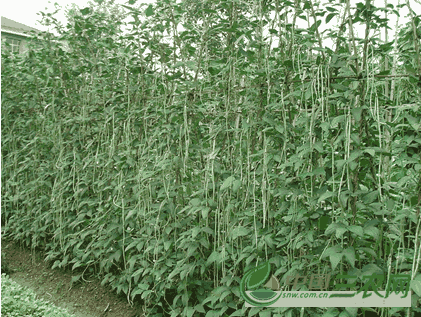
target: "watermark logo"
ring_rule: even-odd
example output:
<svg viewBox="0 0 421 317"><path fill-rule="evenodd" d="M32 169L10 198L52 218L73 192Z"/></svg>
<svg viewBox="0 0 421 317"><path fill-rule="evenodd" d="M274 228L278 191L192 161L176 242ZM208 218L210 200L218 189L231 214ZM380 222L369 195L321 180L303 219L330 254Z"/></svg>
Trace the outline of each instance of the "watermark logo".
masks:
<svg viewBox="0 0 421 317"><path fill-rule="evenodd" d="M277 302L281 295L274 291L274 289L279 289L279 281L271 274L271 267L269 261L267 261L246 272L241 280L240 285L240 293L245 301L251 305L258 307L262 307L271 305ZM246 293L246 290L252 290L248 293ZM265 285L262 287L263 283Z"/></svg>
<svg viewBox="0 0 421 317"><path fill-rule="evenodd" d="M269 260L246 272L240 283L240 292L241 296L246 302L246 307L411 307L410 275L406 274L391 274L387 281L385 291L378 290L383 284L385 280L383 275L379 274L364 275L365 283L358 291L344 291L340 289L352 288L356 288L356 283L348 284L344 284L336 283L334 286L337 291L327 291L331 275L329 274L312 274L310 278L297 274L294 276L287 276L285 285L292 285L292 291L280 291L280 285L278 280L275 276L271 275L271 267ZM357 276L339 274L335 277L338 279L352 279L356 282ZM304 285L311 291L295 291L299 285Z"/></svg>

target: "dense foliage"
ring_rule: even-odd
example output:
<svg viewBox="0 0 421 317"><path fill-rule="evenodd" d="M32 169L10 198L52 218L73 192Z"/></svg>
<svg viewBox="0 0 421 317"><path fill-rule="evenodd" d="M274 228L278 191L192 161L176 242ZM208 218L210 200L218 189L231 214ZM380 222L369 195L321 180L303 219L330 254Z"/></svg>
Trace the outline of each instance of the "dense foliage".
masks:
<svg viewBox="0 0 421 317"><path fill-rule="evenodd" d="M421 111L420 17L407 4L376 7L368 0L351 8L349 1L318 3L310 1L188 1L158 0L154 5L136 6L134 0L121 7L99 1L84 9L71 8L67 26L60 26L52 14L44 14L44 23L55 25L58 37L46 32L36 35L28 52L19 56L2 49L2 219L8 235L30 247L44 248L52 267L68 267L75 271L74 282L94 273L131 301L142 303L150 316L167 313L173 316L322 316L356 316L362 311L355 308L288 308L266 309L245 307L238 288L243 272L269 258L275 268L282 285L290 274L351 272L358 276L357 289L361 284L361 275L377 272L386 274L409 273L414 280L419 269L420 245L421 165L420 115ZM393 41L380 40L380 30L388 29L388 16L409 8L409 23L400 26ZM365 28L365 38L358 38L353 29L356 24ZM410 314L412 309L388 308L383 312ZM413 293L413 311L417 311L421 292ZM309 28L298 28L297 19L305 20ZM126 15L134 19L127 24ZM329 28L322 32L322 23Z"/></svg>
<svg viewBox="0 0 421 317"><path fill-rule="evenodd" d="M73 315L69 314L66 310L55 306L50 303L40 299L37 299L35 293L31 290L25 287L22 287L10 279L6 274L2 274L1 279L1 292L2 296L1 305L1 311L3 316L14 317L30 316L33 317L72 317Z"/></svg>

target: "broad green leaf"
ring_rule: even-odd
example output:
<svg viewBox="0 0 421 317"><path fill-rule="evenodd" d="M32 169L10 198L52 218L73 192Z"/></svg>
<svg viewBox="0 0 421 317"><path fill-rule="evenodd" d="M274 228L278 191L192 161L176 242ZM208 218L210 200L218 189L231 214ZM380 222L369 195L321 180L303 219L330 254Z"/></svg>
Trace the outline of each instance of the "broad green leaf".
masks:
<svg viewBox="0 0 421 317"><path fill-rule="evenodd" d="M318 200L318 204L319 203L326 200L327 199L335 195L333 194L335 193L328 191L327 191L321 195Z"/></svg>
<svg viewBox="0 0 421 317"><path fill-rule="evenodd" d="M412 127L415 131L418 131L420 127L420 119L417 119L412 116L408 114L405 115L407 116L405 116Z"/></svg>
<svg viewBox="0 0 421 317"><path fill-rule="evenodd" d="M320 153L324 152L323 151L323 143L320 141L318 141L314 143L313 147Z"/></svg>
<svg viewBox="0 0 421 317"><path fill-rule="evenodd" d="M72 270L73 270L78 267L79 267L83 264L79 261L78 261L72 266Z"/></svg>
<svg viewBox="0 0 421 317"><path fill-rule="evenodd" d="M378 240L379 234L379 229L373 226L369 226L371 227L364 228L364 233L372 237L376 240Z"/></svg>
<svg viewBox="0 0 421 317"><path fill-rule="evenodd" d="M357 317L358 311L358 307L346 307L345 309L346 311L349 315L349 317Z"/></svg>
<svg viewBox="0 0 421 317"><path fill-rule="evenodd" d="M329 23L333 18L334 17L338 14L336 13L331 13L327 15L326 19L326 23Z"/></svg>
<svg viewBox="0 0 421 317"><path fill-rule="evenodd" d="M244 310L248 308L247 307L243 307L245 308L236 311L229 316L234 317L241 317L245 316L246 311Z"/></svg>
<svg viewBox="0 0 421 317"><path fill-rule="evenodd" d="M413 291L420 297L421 297L421 274L419 274L410 282L410 286Z"/></svg>
<svg viewBox="0 0 421 317"><path fill-rule="evenodd" d="M215 250L216 251L213 251L207 260L206 265L208 266L216 261L221 257L219 252Z"/></svg>
<svg viewBox="0 0 421 317"><path fill-rule="evenodd" d="M147 9L145 11L146 16L148 17L153 15L154 14L153 7L152 5L149 5Z"/></svg>
<svg viewBox="0 0 421 317"><path fill-rule="evenodd" d="M353 108L352 107L351 112L356 122L360 122L361 116L361 115L363 108L361 107L356 107L358 108Z"/></svg>
<svg viewBox="0 0 421 317"><path fill-rule="evenodd" d="M259 312L259 317L271 317L271 313L273 313L269 310L264 310ZM276 293L275 294L276 296Z"/></svg>
<svg viewBox="0 0 421 317"><path fill-rule="evenodd" d="M348 162L352 162L353 161L360 156L361 156L362 152L361 150L355 150L353 151L352 151L349 157L349 158Z"/></svg>
<svg viewBox="0 0 421 317"><path fill-rule="evenodd" d="M380 193L376 190L377 191L373 191L365 195L362 200L365 202L363 203L369 204L374 202L377 198L379 194Z"/></svg>
<svg viewBox="0 0 421 317"><path fill-rule="evenodd" d="M341 246L337 245L335 245L335 246L327 248L324 253L323 256L323 258L329 256L333 255L334 254L339 253L343 254L342 253L343 250Z"/></svg>
<svg viewBox="0 0 421 317"><path fill-rule="evenodd" d="M130 295L132 299L133 300L136 295L143 294L141 293L145 290L140 289L136 286L133 291L132 291Z"/></svg>
<svg viewBox="0 0 421 317"><path fill-rule="evenodd" d="M204 313L206 312L202 304L199 304L195 306L194 309L200 313Z"/></svg>
<svg viewBox="0 0 421 317"><path fill-rule="evenodd" d="M335 117L334 117L331 122L331 128L336 128L340 122L341 123L344 122L344 121L346 117L345 115L340 115Z"/></svg>
<svg viewBox="0 0 421 317"><path fill-rule="evenodd" d="M391 211L394 209L395 203L393 199L388 199L386 203L387 208L390 212Z"/></svg>
<svg viewBox="0 0 421 317"><path fill-rule="evenodd" d="M73 276L72 277L71 282L73 283L77 281L81 278L82 274L79 275Z"/></svg>
<svg viewBox="0 0 421 317"><path fill-rule="evenodd" d="M341 224L340 225L336 230L336 237L338 238L342 238L344 233L348 231L348 229L344 226L346 225Z"/></svg>
<svg viewBox="0 0 421 317"><path fill-rule="evenodd" d="M343 253L335 253L331 255L330 256L330 261L332 268L332 270L335 270L337 266L341 260L343 255L341 254Z"/></svg>
<svg viewBox="0 0 421 317"><path fill-rule="evenodd" d="M364 247L362 247L357 250L362 251L363 251L374 257L376 257L376 254L373 249Z"/></svg>
<svg viewBox="0 0 421 317"><path fill-rule="evenodd" d="M383 269L376 265L376 264L371 263L364 266L361 271L361 275L366 282L367 278L374 274L378 274L383 275L384 273Z"/></svg>
<svg viewBox="0 0 421 317"><path fill-rule="evenodd" d="M220 191L221 191L232 186L233 183L235 178L233 176L229 176L223 183L221 186Z"/></svg>
<svg viewBox="0 0 421 317"><path fill-rule="evenodd" d="M232 231L232 238L235 239L242 236L246 236L249 235L250 231L250 230L245 227L235 227Z"/></svg>
<svg viewBox="0 0 421 317"><path fill-rule="evenodd" d="M125 220L126 221L128 221L137 211L137 209L136 208L132 208L127 214Z"/></svg>
<svg viewBox="0 0 421 317"><path fill-rule="evenodd" d="M85 8L80 10L80 12L84 15L86 15L90 13L90 8L88 7Z"/></svg>
<svg viewBox="0 0 421 317"><path fill-rule="evenodd" d="M207 219L209 211L210 211L210 208L208 207L203 206L202 208L201 206L201 210L203 219Z"/></svg>
<svg viewBox="0 0 421 317"><path fill-rule="evenodd" d="M199 198L192 198L194 199L190 200L190 204L193 206L199 206L201 203L201 199Z"/></svg>
<svg viewBox="0 0 421 317"><path fill-rule="evenodd" d="M343 254L348 262L349 262L354 269L355 266L355 262L356 258L355 255L355 251L353 247L349 247L343 251Z"/></svg>
<svg viewBox="0 0 421 317"><path fill-rule="evenodd" d="M196 310L192 307L185 307L184 310L183 314L188 317L192 317L195 311Z"/></svg>
<svg viewBox="0 0 421 317"><path fill-rule="evenodd" d="M361 226L353 225L352 225L348 227L348 230L352 232L361 237L363 237L364 234L363 229Z"/></svg>
<svg viewBox="0 0 421 317"><path fill-rule="evenodd" d="M211 310L207 312L205 317L220 317L220 316L219 312L214 310ZM218 298L214 299L212 300L214 301L218 300L216 299Z"/></svg>
<svg viewBox="0 0 421 317"><path fill-rule="evenodd" d="M375 156L375 151L372 149L366 149L363 151L369 154L373 157Z"/></svg>
<svg viewBox="0 0 421 317"><path fill-rule="evenodd" d="M257 307L252 307L250 310L248 315L249 317L257 315L261 310L261 308Z"/></svg>
<svg viewBox="0 0 421 317"><path fill-rule="evenodd" d="M233 183L233 192L236 193L238 192L238 190L240 187L242 183L240 179L236 179Z"/></svg>

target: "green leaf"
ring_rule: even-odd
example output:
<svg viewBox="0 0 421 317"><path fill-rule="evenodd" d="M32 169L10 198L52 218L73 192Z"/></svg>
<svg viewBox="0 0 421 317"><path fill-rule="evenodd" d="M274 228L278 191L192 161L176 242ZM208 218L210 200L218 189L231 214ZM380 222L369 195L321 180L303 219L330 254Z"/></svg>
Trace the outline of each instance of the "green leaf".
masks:
<svg viewBox="0 0 421 317"><path fill-rule="evenodd" d="M245 227L235 227L232 231L232 238L235 239L241 236L245 236L249 235L250 231Z"/></svg>
<svg viewBox="0 0 421 317"><path fill-rule="evenodd" d="M216 261L220 258L220 256L219 252L215 250L216 251L213 251L207 260L206 265L208 266Z"/></svg>
<svg viewBox="0 0 421 317"><path fill-rule="evenodd" d="M235 180L233 176L229 176L223 183L221 186L220 191L221 191L229 187L231 187L234 181Z"/></svg>
<svg viewBox="0 0 421 317"><path fill-rule="evenodd" d="M201 199L199 198L195 198L191 200L190 203L192 206L199 206L201 203Z"/></svg>
<svg viewBox="0 0 421 317"><path fill-rule="evenodd" d="M383 269L378 266L375 264L374 264L371 263L364 266L361 271L361 276L363 276L363 280L367 282L367 278L374 274L384 274Z"/></svg>
<svg viewBox="0 0 421 317"><path fill-rule="evenodd" d="M261 310L261 308L259 307L252 307L250 310L248 315L249 317L257 315Z"/></svg>
<svg viewBox="0 0 421 317"><path fill-rule="evenodd" d="M348 162L351 162L358 158L363 152L360 150L356 150L352 151L349 157Z"/></svg>
<svg viewBox="0 0 421 317"><path fill-rule="evenodd" d="M336 270L335 269L341 260L343 255L341 254L343 253L335 253L330 255L330 260L332 268L332 270Z"/></svg>
<svg viewBox="0 0 421 317"><path fill-rule="evenodd" d="M373 157L375 156L375 151L372 149L364 149L364 153L365 152L369 154Z"/></svg>
<svg viewBox="0 0 421 317"><path fill-rule="evenodd" d="M184 310L183 315L187 316L188 317L192 317L195 311L196 310L192 307L185 307Z"/></svg>
<svg viewBox="0 0 421 317"><path fill-rule="evenodd" d="M326 230L326 234L328 235L334 232L335 232L337 238L341 238L346 231L348 230L346 226L342 223L331 223Z"/></svg>
<svg viewBox="0 0 421 317"><path fill-rule="evenodd" d="M324 201L329 198L335 195L334 194L334 193L327 190L327 191L320 196L318 200L318 204L319 203L322 201Z"/></svg>
<svg viewBox="0 0 421 317"><path fill-rule="evenodd" d="M343 250L341 246L339 245L335 245L335 246L327 248L324 253L323 255L323 259L324 258L328 256L330 256L337 253L342 253Z"/></svg>
<svg viewBox="0 0 421 317"><path fill-rule="evenodd" d="M245 311L247 308L248 307L244 307L241 309L236 311L229 316L234 317L240 317L245 316Z"/></svg>
<svg viewBox="0 0 421 317"><path fill-rule="evenodd" d="M339 125L337 124L344 122L345 118L346 118L345 115L340 115L335 117L334 117L331 122L331 128L335 128Z"/></svg>
<svg viewBox="0 0 421 317"><path fill-rule="evenodd" d="M220 317L220 316L219 312L214 310L211 310L207 312L205 317Z"/></svg>
<svg viewBox="0 0 421 317"><path fill-rule="evenodd" d="M346 307L345 309L349 316L352 317L357 317L358 311L358 307Z"/></svg>
<svg viewBox="0 0 421 317"><path fill-rule="evenodd" d="M336 237L338 238L342 238L343 234L349 230L342 224L342 227L341 225L338 229L337 227L336 233Z"/></svg>
<svg viewBox="0 0 421 317"><path fill-rule="evenodd" d="M355 251L353 247L349 247L343 251L343 254L347 260L351 265L354 269L355 265L355 261L356 259L355 255Z"/></svg>
<svg viewBox="0 0 421 317"><path fill-rule="evenodd" d="M392 70L386 70L381 72L377 75L389 75L391 71ZM383 49L388 46L385 45L380 45L380 49L381 47L384 51L386 49ZM390 48L391 46L391 44L393 43L386 44L389 46Z"/></svg>
<svg viewBox="0 0 421 317"><path fill-rule="evenodd" d="M76 276L72 276L71 282L73 283L76 282L81 278L82 274Z"/></svg>
<svg viewBox="0 0 421 317"><path fill-rule="evenodd" d="M241 184L242 184L241 180L238 179L234 181L233 184L233 193L237 193L239 188L240 188Z"/></svg>
<svg viewBox="0 0 421 317"><path fill-rule="evenodd" d="M326 173L323 167L319 167L317 168L312 171L313 175L317 176L320 175L326 176Z"/></svg>
<svg viewBox="0 0 421 317"><path fill-rule="evenodd" d="M146 16L148 17L153 15L154 14L153 7L152 5L149 5L147 9L145 11Z"/></svg>
<svg viewBox="0 0 421 317"><path fill-rule="evenodd" d="M136 288L132 291L130 297L131 295L132 301L136 295L142 294L143 290L138 288L139 287L134 287Z"/></svg>
<svg viewBox="0 0 421 317"><path fill-rule="evenodd" d="M361 237L363 237L364 234L363 229L361 226L353 225L352 225L348 227L348 230L352 232Z"/></svg>
<svg viewBox="0 0 421 317"><path fill-rule="evenodd" d="M410 286L413 291L420 297L421 297L421 274L419 274L410 282Z"/></svg>
<svg viewBox="0 0 421 317"><path fill-rule="evenodd" d="M386 203L386 206L389 211L393 211L395 204L394 200L392 199L388 199Z"/></svg>
<svg viewBox="0 0 421 317"><path fill-rule="evenodd" d="M126 223L136 212L138 210L134 208L130 210L127 215L125 219Z"/></svg>
<svg viewBox="0 0 421 317"><path fill-rule="evenodd" d="M167 251L168 251L172 243L172 241L164 241L164 250Z"/></svg>
<svg viewBox="0 0 421 317"><path fill-rule="evenodd" d="M364 196L362 200L364 201L364 203L368 204L373 203L376 199L378 197L379 193L376 189L375 191L373 191Z"/></svg>
<svg viewBox="0 0 421 317"><path fill-rule="evenodd" d="M405 116L412 127L415 131L419 131L418 130L420 127L420 120L415 118L412 116L408 114L405 115Z"/></svg>
<svg viewBox="0 0 421 317"><path fill-rule="evenodd" d="M80 10L80 12L84 15L85 15L89 14L90 10L90 8L88 7L85 8Z"/></svg>
<svg viewBox="0 0 421 317"><path fill-rule="evenodd" d="M269 300L273 298L277 295L277 293L269 289L261 289L251 292L251 296L258 300Z"/></svg>
<svg viewBox="0 0 421 317"><path fill-rule="evenodd" d="M338 14L336 13L330 13L326 18L326 23L329 23L333 18L334 17Z"/></svg>
<svg viewBox="0 0 421 317"><path fill-rule="evenodd" d="M271 317L271 311L269 310L263 310L265 311L260 311L259 313L259 317ZM275 294L276 296L276 293Z"/></svg>
<svg viewBox="0 0 421 317"><path fill-rule="evenodd" d="M210 208L208 207L203 206L201 209L203 219L207 219L209 211L210 211Z"/></svg>
<svg viewBox="0 0 421 317"><path fill-rule="evenodd" d="M379 235L379 229L373 226L369 226L371 227L368 227L364 229L364 233L368 235L373 237L376 241L378 239Z"/></svg>
<svg viewBox="0 0 421 317"><path fill-rule="evenodd" d="M320 153L324 152L323 151L323 143L320 141L318 141L314 143L313 147Z"/></svg>
<svg viewBox="0 0 421 317"><path fill-rule="evenodd" d="M361 116L361 115L363 108L361 107L356 107L358 108L353 108L352 107L351 112L356 122L360 122Z"/></svg>
<svg viewBox="0 0 421 317"><path fill-rule="evenodd" d="M374 257L376 257L376 254L374 250L370 248L362 247L357 250L359 250L363 251Z"/></svg>
<svg viewBox="0 0 421 317"><path fill-rule="evenodd" d="M194 309L199 312L201 313L205 313L206 312L202 304L199 304L195 306Z"/></svg>
<svg viewBox="0 0 421 317"><path fill-rule="evenodd" d="M76 268L81 266L82 265L80 261L78 261L72 266L72 270L74 270Z"/></svg>
<svg viewBox="0 0 421 317"><path fill-rule="evenodd" d="M331 84L332 88L333 88L339 91L347 91L348 89L348 87L341 84L339 84L333 83L335 84Z"/></svg>

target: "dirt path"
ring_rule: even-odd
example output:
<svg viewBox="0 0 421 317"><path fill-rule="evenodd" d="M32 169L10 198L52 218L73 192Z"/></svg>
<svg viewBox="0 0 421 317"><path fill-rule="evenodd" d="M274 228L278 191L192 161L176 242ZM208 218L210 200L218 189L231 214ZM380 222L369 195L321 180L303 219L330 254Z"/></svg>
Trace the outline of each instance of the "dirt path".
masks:
<svg viewBox="0 0 421 317"><path fill-rule="evenodd" d="M21 285L32 289L39 297L49 301L55 305L66 309L77 317L139 317L143 316L140 307L129 307L126 297L118 296L108 287L101 286L100 281L93 281L89 283L79 283L70 288L71 282L72 274L61 269L57 269L51 270L43 260L44 256L37 252L33 253L27 249L21 248L16 244L2 239L1 244L1 251L5 257L1 259L7 264L9 268L17 271L10 275L11 279Z"/></svg>

